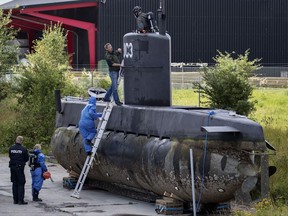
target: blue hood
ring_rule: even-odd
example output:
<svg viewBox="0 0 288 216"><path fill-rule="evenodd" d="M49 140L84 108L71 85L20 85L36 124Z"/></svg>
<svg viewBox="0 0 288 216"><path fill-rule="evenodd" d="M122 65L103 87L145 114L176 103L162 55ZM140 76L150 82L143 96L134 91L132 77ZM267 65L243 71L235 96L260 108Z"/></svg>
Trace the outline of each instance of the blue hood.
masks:
<svg viewBox="0 0 288 216"><path fill-rule="evenodd" d="M96 98L94 97L90 97L89 100L88 104L89 103L90 104L95 104L96 106Z"/></svg>
<svg viewBox="0 0 288 216"><path fill-rule="evenodd" d="M41 152L39 149L35 149L34 151L37 155L38 154Z"/></svg>

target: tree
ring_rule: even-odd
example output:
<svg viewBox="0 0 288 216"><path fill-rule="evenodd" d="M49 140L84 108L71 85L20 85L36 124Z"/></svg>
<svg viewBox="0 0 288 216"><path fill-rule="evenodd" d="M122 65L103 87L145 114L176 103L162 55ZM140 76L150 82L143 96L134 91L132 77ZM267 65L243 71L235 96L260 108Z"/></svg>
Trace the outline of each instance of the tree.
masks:
<svg viewBox="0 0 288 216"><path fill-rule="evenodd" d="M7 97L8 93L11 88L11 83L7 82L6 77L6 73L10 71L11 67L17 62L17 57L18 53L17 50L18 46L17 44L13 44L12 41L14 40L17 33L17 30L13 29L14 28L8 25L12 22L11 19L11 10L6 14L5 15L2 9L0 9L0 101Z"/></svg>
<svg viewBox="0 0 288 216"><path fill-rule="evenodd" d="M242 115L247 115L252 112L255 108L255 104L257 101L252 100L253 87L249 83L248 79L252 74L252 72L260 68L258 64L259 59L248 61L249 51L247 50L244 55L238 55L238 57L234 59L230 53L226 53L224 54L218 51L219 55L214 58L215 66L211 67L204 67L200 70L203 74L204 86L199 83L195 83L195 88L200 89L200 92L203 93L205 98L207 98L207 102L208 106L216 108L232 110Z"/></svg>
<svg viewBox="0 0 288 216"><path fill-rule="evenodd" d="M59 24L47 27L43 31L43 38L35 41L34 40L33 53L26 55L28 61L28 65L19 65L14 71L20 75L16 80L16 96L18 100L17 109L20 115L15 123L14 133L25 135L28 146L33 145L37 142L49 143L55 127L55 115L56 113L54 93L55 89L60 89L61 92L73 94L77 92L77 88L73 85L69 75L69 56L66 51L66 34Z"/></svg>

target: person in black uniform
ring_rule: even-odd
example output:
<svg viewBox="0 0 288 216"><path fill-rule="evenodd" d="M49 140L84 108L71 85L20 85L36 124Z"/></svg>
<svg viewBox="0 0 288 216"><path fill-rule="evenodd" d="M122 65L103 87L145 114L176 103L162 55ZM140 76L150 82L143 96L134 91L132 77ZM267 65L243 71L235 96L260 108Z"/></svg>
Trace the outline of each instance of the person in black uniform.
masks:
<svg viewBox="0 0 288 216"><path fill-rule="evenodd" d="M146 13L142 12L142 8L139 6L135 6L132 11L136 20L137 24L136 28L137 32L144 33L150 33L159 31L154 18L154 14L151 12Z"/></svg>
<svg viewBox="0 0 288 216"><path fill-rule="evenodd" d="M23 146L22 145L23 141L23 137L21 136L17 136L15 144L9 148L9 159L10 157L9 165L11 174L12 190L13 194L14 204L24 205L29 203L24 201L25 190L25 186L26 180L24 170L26 162L29 160L29 154L27 149Z"/></svg>

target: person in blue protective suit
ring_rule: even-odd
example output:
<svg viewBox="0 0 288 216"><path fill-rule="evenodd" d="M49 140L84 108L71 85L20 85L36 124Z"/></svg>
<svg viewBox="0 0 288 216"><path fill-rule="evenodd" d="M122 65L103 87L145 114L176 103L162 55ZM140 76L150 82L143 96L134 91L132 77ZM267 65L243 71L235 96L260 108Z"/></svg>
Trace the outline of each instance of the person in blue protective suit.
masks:
<svg viewBox="0 0 288 216"><path fill-rule="evenodd" d="M34 162L33 166L31 166L32 187L32 191L33 201L40 202L43 200L38 197L43 184L44 179L43 177L43 173L48 171L47 167L45 163L45 156L41 151L41 146L40 144L36 144L32 153L36 156Z"/></svg>
<svg viewBox="0 0 288 216"><path fill-rule="evenodd" d="M88 103L81 112L81 117L79 123L79 129L81 134L83 138L84 144L84 149L87 154L87 155L91 155L92 147L93 145L92 140L95 136L97 132L95 125L95 120L101 118L102 114L96 112L96 98L94 97L90 97Z"/></svg>

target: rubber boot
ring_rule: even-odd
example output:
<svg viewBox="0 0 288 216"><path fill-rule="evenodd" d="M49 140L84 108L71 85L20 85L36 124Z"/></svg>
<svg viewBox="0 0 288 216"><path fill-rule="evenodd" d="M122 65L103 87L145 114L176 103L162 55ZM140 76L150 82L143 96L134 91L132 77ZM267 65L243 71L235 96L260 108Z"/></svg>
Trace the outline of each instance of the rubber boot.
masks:
<svg viewBox="0 0 288 216"><path fill-rule="evenodd" d="M40 202L42 202L42 199L38 198L39 192L38 190L34 189L33 190L33 201Z"/></svg>

